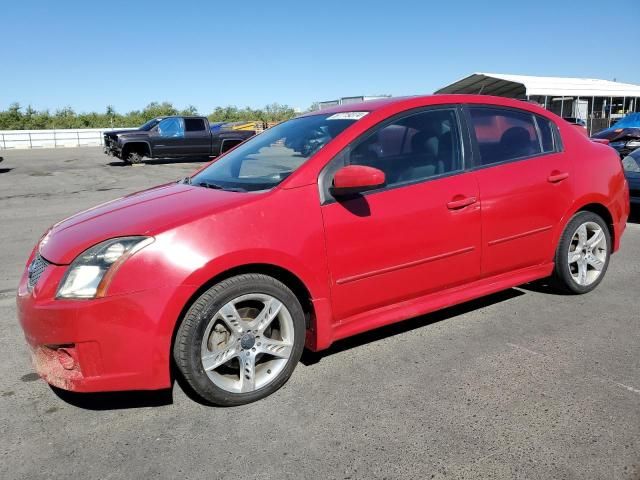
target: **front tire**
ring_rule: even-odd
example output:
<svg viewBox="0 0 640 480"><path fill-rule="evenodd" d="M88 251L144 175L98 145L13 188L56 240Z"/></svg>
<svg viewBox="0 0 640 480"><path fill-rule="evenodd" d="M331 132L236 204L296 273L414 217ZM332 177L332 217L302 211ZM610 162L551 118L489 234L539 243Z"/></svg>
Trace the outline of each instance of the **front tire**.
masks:
<svg viewBox="0 0 640 480"><path fill-rule="evenodd" d="M611 250L611 238L608 226L600 216L592 212L582 211L575 214L565 228L559 242L556 252L553 278L555 286L568 293L575 294L583 294L594 290L604 278L609 262Z"/></svg>
<svg viewBox="0 0 640 480"><path fill-rule="evenodd" d="M277 390L288 380L299 360L304 347L305 327L304 313L297 298L288 287L274 278L260 274L243 274L222 281L203 293L193 304L185 316L177 332L173 350L174 359L179 370L194 391L207 402L222 406L234 406L248 403L264 398Z"/></svg>
<svg viewBox="0 0 640 480"><path fill-rule="evenodd" d="M136 152L131 152L127 154L125 162L126 162L133 165L142 163L143 157L140 153Z"/></svg>

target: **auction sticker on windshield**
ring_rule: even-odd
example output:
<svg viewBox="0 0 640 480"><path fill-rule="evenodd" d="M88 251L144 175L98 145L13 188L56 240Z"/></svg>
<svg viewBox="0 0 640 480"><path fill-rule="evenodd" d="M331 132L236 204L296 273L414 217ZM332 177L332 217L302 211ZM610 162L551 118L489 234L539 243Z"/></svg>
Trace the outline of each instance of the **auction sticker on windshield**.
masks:
<svg viewBox="0 0 640 480"><path fill-rule="evenodd" d="M328 117L327 116L327 120L359 120L365 116L370 112L340 112L342 113L337 113Z"/></svg>

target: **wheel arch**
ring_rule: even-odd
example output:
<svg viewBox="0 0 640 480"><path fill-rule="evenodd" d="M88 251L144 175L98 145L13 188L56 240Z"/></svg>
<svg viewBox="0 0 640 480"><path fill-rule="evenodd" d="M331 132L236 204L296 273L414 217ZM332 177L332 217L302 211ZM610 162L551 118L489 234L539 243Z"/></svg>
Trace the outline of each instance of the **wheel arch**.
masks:
<svg viewBox="0 0 640 480"><path fill-rule="evenodd" d="M138 151L141 155L151 157L151 148L149 142L143 141L131 141L133 142L128 142L123 145L122 150L122 158L126 159L127 154L133 151Z"/></svg>
<svg viewBox="0 0 640 480"><path fill-rule="evenodd" d="M598 215L604 220L606 224L610 234L611 240L610 250L613 250L616 240L616 234L614 226L613 217L611 213L608 208L604 205L600 203L589 203L580 208L578 211L586 211L591 212Z"/></svg>
<svg viewBox="0 0 640 480"><path fill-rule="evenodd" d="M222 138L220 142L220 149L219 154L221 155L228 152L232 150L242 143L247 140L240 137L230 137L228 138ZM227 145L232 144L229 146Z"/></svg>
<svg viewBox="0 0 640 480"><path fill-rule="evenodd" d="M170 345L171 350L175 342L176 335L184 317L193 304L203 293L214 285L228 278L238 275L250 273L262 274L273 277L281 282L291 290L299 301L302 307L305 317L305 324L308 331L311 327L315 317L315 313L310 290L300 278L289 270L277 265L265 263L251 263L233 267L218 273L206 281L194 291L183 306L173 328ZM174 358L171 354L169 358Z"/></svg>
<svg viewBox="0 0 640 480"><path fill-rule="evenodd" d="M586 211L594 213L600 216L605 222L609 231L612 240L610 247L612 253L615 249L617 236L612 213L602 200L603 199L589 199L575 204L563 218L560 227L556 233L554 245L554 251L567 224L575 214L582 211Z"/></svg>

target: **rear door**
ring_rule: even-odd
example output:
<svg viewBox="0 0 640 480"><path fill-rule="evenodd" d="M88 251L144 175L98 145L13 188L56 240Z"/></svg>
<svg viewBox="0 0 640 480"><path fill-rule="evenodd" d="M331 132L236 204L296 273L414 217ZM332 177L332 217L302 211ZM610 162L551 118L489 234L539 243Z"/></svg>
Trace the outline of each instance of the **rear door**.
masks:
<svg viewBox="0 0 640 480"><path fill-rule="evenodd" d="M482 211L482 276L486 277L522 268L538 265L552 261L555 248L553 241L555 228L572 202L571 164L567 155L563 152L557 128L550 120L523 110L490 106L469 106L466 110L474 145L475 171L479 186Z"/></svg>
<svg viewBox="0 0 640 480"><path fill-rule="evenodd" d="M331 278L333 312L338 321L353 315L476 280L480 274L480 214L478 186L473 172L464 172L461 130L457 109L444 107L403 114L371 130L356 141L328 165L321 178L324 199L322 207L328 261ZM328 188L337 169L347 164L367 165L384 171L387 181L385 187L351 198L333 198Z"/></svg>
<svg viewBox="0 0 640 480"><path fill-rule="evenodd" d="M211 147L211 134L208 128L207 122L202 118L184 118L185 134L184 154L187 155L201 156L206 156L210 155Z"/></svg>

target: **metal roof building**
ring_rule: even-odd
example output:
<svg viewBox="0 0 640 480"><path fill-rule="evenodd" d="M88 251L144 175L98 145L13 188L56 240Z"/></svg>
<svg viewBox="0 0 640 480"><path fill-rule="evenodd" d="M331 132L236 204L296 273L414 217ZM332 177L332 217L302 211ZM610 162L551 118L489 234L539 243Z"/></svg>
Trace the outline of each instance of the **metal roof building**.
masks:
<svg viewBox="0 0 640 480"><path fill-rule="evenodd" d="M321 110L335 106L339 105L359 103L364 101L373 100L377 99L390 97L390 95L374 95L370 96L362 96L342 97L338 99L326 101L318 102L319 109Z"/></svg>
<svg viewBox="0 0 640 480"><path fill-rule="evenodd" d="M434 93L458 93L494 95L533 101L561 116L579 118L586 121L590 130L595 131L610 126L612 122L628 113L640 111L640 86L631 84L599 79L531 76L477 72L438 90Z"/></svg>

